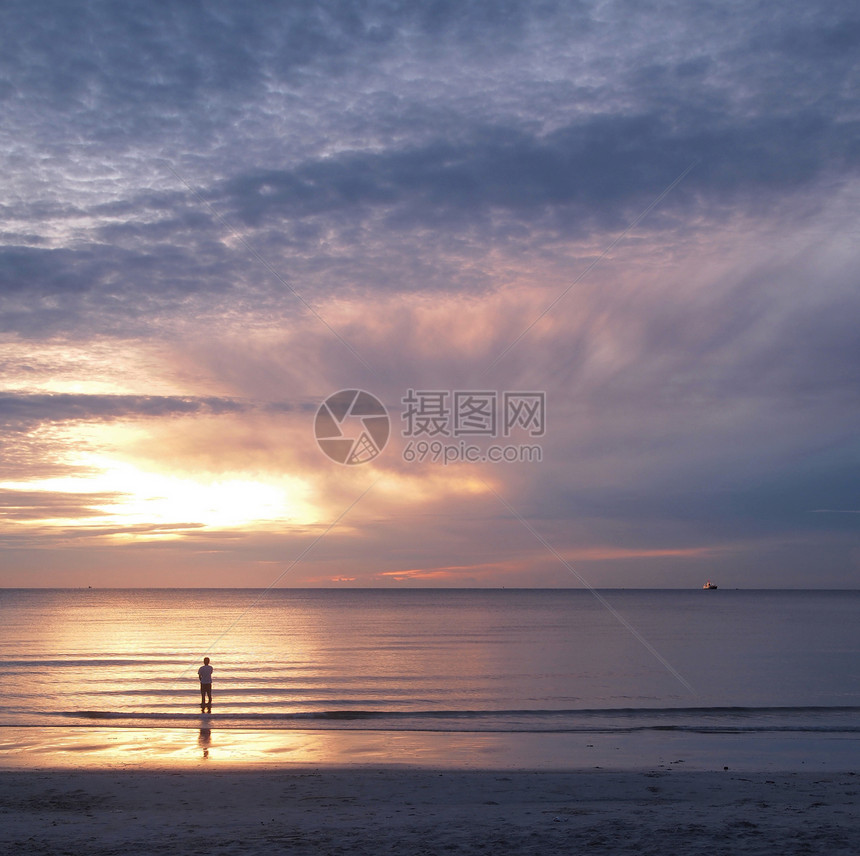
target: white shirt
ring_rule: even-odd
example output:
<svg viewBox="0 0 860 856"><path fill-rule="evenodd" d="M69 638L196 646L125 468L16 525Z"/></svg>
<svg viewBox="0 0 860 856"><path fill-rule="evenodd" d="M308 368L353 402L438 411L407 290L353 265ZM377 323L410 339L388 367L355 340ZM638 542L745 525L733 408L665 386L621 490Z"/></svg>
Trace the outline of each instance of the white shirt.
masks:
<svg viewBox="0 0 860 856"><path fill-rule="evenodd" d="M212 682L212 674L214 670L211 665L202 665L198 670L198 675L201 683L207 684Z"/></svg>

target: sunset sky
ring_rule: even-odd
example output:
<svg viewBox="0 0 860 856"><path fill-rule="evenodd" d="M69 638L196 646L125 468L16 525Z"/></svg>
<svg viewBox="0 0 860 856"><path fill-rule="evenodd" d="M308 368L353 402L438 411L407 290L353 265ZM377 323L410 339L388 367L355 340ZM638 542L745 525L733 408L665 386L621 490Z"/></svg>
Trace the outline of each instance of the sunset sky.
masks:
<svg viewBox="0 0 860 856"><path fill-rule="evenodd" d="M709 577L724 587L857 587L860 576L860 240L860 15L855 2L314 2L9 2L0 8L0 586L519 586L698 587ZM408 461L404 399L410 392L545 393L545 431L532 438L522 426L498 444L539 444L542 460L511 463ZM340 390L366 390L386 405L392 436L377 458L348 467L328 459L314 440L315 414L326 397Z"/></svg>

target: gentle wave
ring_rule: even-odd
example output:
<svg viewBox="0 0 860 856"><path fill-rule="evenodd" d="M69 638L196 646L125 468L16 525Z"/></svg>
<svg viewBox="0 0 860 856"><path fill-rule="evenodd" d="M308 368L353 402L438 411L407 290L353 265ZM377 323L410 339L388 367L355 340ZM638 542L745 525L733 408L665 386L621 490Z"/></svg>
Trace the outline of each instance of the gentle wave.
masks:
<svg viewBox="0 0 860 856"><path fill-rule="evenodd" d="M253 716L283 718L302 717L351 718L369 718L378 717L397 718L420 717L443 718L470 718L488 716L586 717L593 716L607 717L650 716L698 716L784 714L860 713L860 706L760 706L752 707L731 706L727 707L661 707L570 709L549 709L427 710L400 711L364 710L340 710L254 714L241 714L241 716ZM82 711L60 711L58 715L71 716L114 717L129 715L118 711ZM153 717L170 716L170 714L152 713Z"/></svg>
<svg viewBox="0 0 860 856"><path fill-rule="evenodd" d="M566 710L448 710L392 711L350 709L254 713L245 712L205 714L176 712L129 713L104 710L74 710L53 712L45 715L111 726L165 727L169 725L202 727L241 728L306 728L363 727L378 730L415 731L468 731L598 733L630 733L646 731L705 733L799 732L860 734L860 706L807 706L800 707L611 708Z"/></svg>

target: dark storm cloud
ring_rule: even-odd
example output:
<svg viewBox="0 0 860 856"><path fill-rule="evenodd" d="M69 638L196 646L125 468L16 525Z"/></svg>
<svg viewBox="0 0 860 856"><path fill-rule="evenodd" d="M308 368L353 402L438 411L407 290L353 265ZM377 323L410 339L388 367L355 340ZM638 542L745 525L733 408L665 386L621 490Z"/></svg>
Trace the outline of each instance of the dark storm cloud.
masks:
<svg viewBox="0 0 860 856"><path fill-rule="evenodd" d="M105 229L113 233L113 240L81 243L71 248L12 245L0 248L0 331L36 336L58 329L83 338L95 331L117 335L153 328L170 314L181 311L189 300L199 299L204 305L230 294L247 262L225 253L224 247L199 236L178 242L176 228L168 223L160 231L172 232L170 241L162 241L155 227L146 241L139 241L140 225L118 225Z"/></svg>
<svg viewBox="0 0 860 856"><path fill-rule="evenodd" d="M847 176L858 166L857 129L852 123L833 124L813 113L751 122L722 129L717 117L701 115L681 129L656 116L597 118L539 137L507 128L482 129L472 142L438 142L421 148L375 154L355 153L305 163L294 169L258 171L236 176L206 192L206 204L192 196L162 215L163 199L150 198L98 207L112 219L97 229L97 242L66 248L10 246L0 250L0 293L20 301L6 306L6 329L34 329L59 323L73 328L83 312L109 326L145 325L176 309L187 297L226 300L252 283L276 295L285 291L243 244L229 251L218 238L239 225L281 227L256 239L267 261L288 255L287 279L298 275L311 294L346 287L421 290L485 288L444 267L449 246L467 236L478 245L519 241L539 245L542 229L582 238L595 229L620 230L695 160L698 164L650 221L655 225L662 220L677 229L681 216L718 218L742 208L773 209L794 192L828 176ZM430 243L426 230L433 231L439 275L419 275L410 268ZM32 302L51 295L63 301L58 308ZM337 248L321 246L321 235L336 235ZM388 256L383 266L376 263L379 253ZM348 270L340 270L349 251Z"/></svg>
<svg viewBox="0 0 860 856"><path fill-rule="evenodd" d="M131 143L130 135L156 136L166 128L182 124L181 112L198 110L196 120L209 129L241 112L245 97L272 79L302 83L301 71L314 66L335 77L348 75L356 63L372 61L405 31L418 31L426 40L449 39L461 44L492 43L502 34L514 34L532 14L528 2L435 3L428 7L410 3L356 3L351 0L239 4L227 2L131 2L120 4L95 0L70 6L59 0L39 3L11 2L4 4L1 27L7 34L0 60L4 86L0 98L25 97L41 107L94 120L98 111L110 110L114 122L96 121L99 137L114 144Z"/></svg>
<svg viewBox="0 0 860 856"><path fill-rule="evenodd" d="M135 2L118 5L106 2L82 3L72 7L62 2L40 4L40 13L35 15L32 3L4 3L5 31L10 34L1 67L5 73L7 99L22 94L43 107L64 114L78 113L78 118L92 118L96 110L110 109L115 122L98 122L101 140L128 143L127 134L150 134L173 122L163 116L165 110L188 110L211 89L227 93L259 84L262 71L260 58L273 34L284 33L273 14L261 14L235 4L159 3ZM312 27L299 25L288 31L302 45ZM314 45L319 52L333 39L318 39ZM300 64L303 57L298 51L293 62ZM220 106L229 108L230 100L221 99Z"/></svg>
<svg viewBox="0 0 860 856"><path fill-rule="evenodd" d="M86 289L88 280L92 273L91 267L96 254L91 248L79 253L63 249L53 250L36 249L24 246L3 247L0 253L0 291L5 295L26 292L35 296L42 294L78 292Z"/></svg>
<svg viewBox="0 0 860 856"><path fill-rule="evenodd" d="M3 4L0 64L10 121L26 130L43 129L37 143L74 159L108 142L113 152L158 140L160 157L195 151L214 155L215 172L232 165L223 159L261 135L270 152L283 142L262 113L262 96L276 85L287 87L282 106L294 114L341 119L327 127L345 139L360 120L349 101L365 93L348 89L355 78L377 90L369 127L390 129L392 148L431 115L430 126L450 137L462 123L485 122L494 114L516 127L544 124L547 112L596 114L662 116L673 123L698 104L739 118L813 107L832 115L834 106L850 107L849 88L858 74L851 55L859 24L850 4L832 4L827 11L805 7L802 28L791 4L704 4L668 10L626 2L598 8L578 3L485 2L387 3L366 2L238 3L137 2L118 4L92 1L74 5L47 2ZM489 73L479 84L489 89L478 116L472 102L462 100L483 70ZM426 76L426 87L400 87L396 75L404 64ZM331 81L349 93L345 100L320 100L319 93ZM577 85L565 79L587 70L588 84ZM368 83L375 69L384 69L387 79ZM219 130L220 155L208 147ZM529 65L543 51L546 66ZM739 89L752 103L738 103ZM235 149L222 132L228 126Z"/></svg>
<svg viewBox="0 0 860 856"><path fill-rule="evenodd" d="M92 291L104 291L115 285L118 292L138 292L141 298L156 296L160 287L180 297L184 292L197 290L203 287L206 264L198 269L197 278L186 278L187 263L176 269L170 263L187 262L187 254L172 246L150 247L151 252L139 252L127 251L117 246L95 244L74 249L50 249L21 246L11 246L0 249L0 295L13 296L24 293L36 298L49 295L67 295ZM152 280L153 273L167 274L170 270L174 271L172 278ZM208 291L218 284L206 278Z"/></svg>
<svg viewBox="0 0 860 856"><path fill-rule="evenodd" d="M292 314L301 308L233 233L250 227L250 245L309 298L347 291L486 291L493 281L448 259L454 254L479 258L497 245L539 251L544 242L622 228L691 163L698 165L650 218L647 225L686 234L710 219L747 209L789 212L792 195L826 180L831 188L856 173L860 150L850 94L858 82L853 50L859 26L850 4L806 10L802 28L789 6L702 4L669 12L621 3L598 10L586 4L509 2L363 3L341 2L236 5L231 3L80 3L4 4L0 61L10 133L41 155L28 162L21 147L7 169L19 188L4 217L22 224L0 257L0 295L6 296L1 328L33 335L59 330L77 335L153 330L170 315L241 308L247 293L258 307ZM168 165L200 192L199 198L170 173ZM54 161L68 168L51 176Z"/></svg>
<svg viewBox="0 0 860 856"><path fill-rule="evenodd" d="M78 421L109 421L132 418L151 418L190 415L213 415L242 412L247 409L246 405L231 399L208 397L200 398L169 396L59 394L0 394L0 423L8 430L31 430L38 424Z"/></svg>
<svg viewBox="0 0 860 856"><path fill-rule="evenodd" d="M294 170L258 172L232 178L222 188L228 202L243 222L256 226L267 217L299 218L345 211L352 216L373 208L391 209L391 223L425 226L455 229L497 208L514 214L526 224L555 209L570 209L580 224L618 227L634 205L647 205L693 161L700 164L666 205L688 204L691 196L718 203L755 201L760 206L762 193L782 194L808 184L827 173L842 174L860 167L859 122L835 124L816 112L754 120L725 129L718 116L701 111L680 126L657 115L601 117L583 121L540 138L505 127L483 129L473 142L456 144L441 141L420 149L378 154L351 154L306 164Z"/></svg>

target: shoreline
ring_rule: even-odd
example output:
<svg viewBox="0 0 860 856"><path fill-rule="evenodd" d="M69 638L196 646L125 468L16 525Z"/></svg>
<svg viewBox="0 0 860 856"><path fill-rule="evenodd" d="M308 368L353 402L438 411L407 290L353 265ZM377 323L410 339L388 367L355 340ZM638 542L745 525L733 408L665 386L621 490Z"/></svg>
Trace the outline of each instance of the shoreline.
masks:
<svg viewBox="0 0 860 856"><path fill-rule="evenodd" d="M315 767L295 766L249 770L19 770L0 773L0 803L8 851L35 853L80 852L100 856L125 852L203 854L350 854L494 853L498 856L527 856L557 852L586 852L628 854L671 853L678 856L811 853L844 854L860 852L860 819L857 806L860 777L853 772L758 774L677 770L624 772L610 771L447 770L393 766Z"/></svg>
<svg viewBox="0 0 860 856"><path fill-rule="evenodd" d="M453 770L523 770L547 772L602 770L629 771L665 770L679 767L687 771L778 772L830 772L860 769L860 734L849 732L823 734L812 732L696 733L663 731L633 732L522 732L384 731L369 729L245 729L213 728L48 726L0 726L0 770L56 769L219 770L259 770L308 766L332 768L401 766Z"/></svg>
<svg viewBox="0 0 860 856"><path fill-rule="evenodd" d="M767 734L613 734L314 731L208 729L0 726L0 805L7 853L112 855L128 852L209 856L213 853L258 856L287 851L295 856L457 853L461 856L544 856L548 853L671 854L675 856L763 856L819 853L834 856L860 853L860 739L855 735L830 736Z"/></svg>

